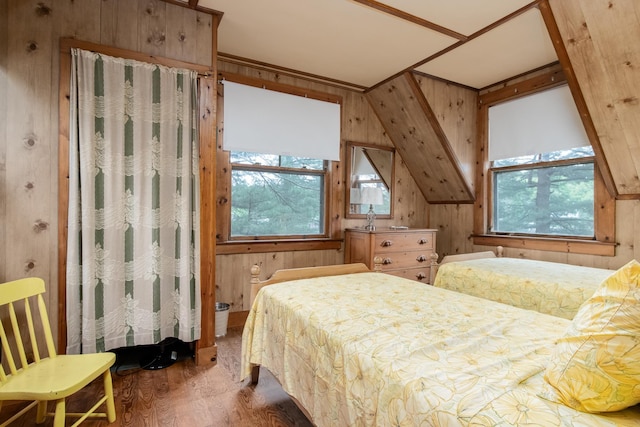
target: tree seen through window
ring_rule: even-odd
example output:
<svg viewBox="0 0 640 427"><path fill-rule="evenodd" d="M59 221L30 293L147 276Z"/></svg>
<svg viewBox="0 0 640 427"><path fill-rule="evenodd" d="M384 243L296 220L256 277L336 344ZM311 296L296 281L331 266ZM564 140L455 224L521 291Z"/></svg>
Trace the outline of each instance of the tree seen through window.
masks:
<svg viewBox="0 0 640 427"><path fill-rule="evenodd" d="M325 201L324 180L325 164L323 160L309 159L285 156L232 152L232 166L231 237L321 235L325 233Z"/></svg>
<svg viewBox="0 0 640 427"><path fill-rule="evenodd" d="M491 170L493 178L493 232L511 234L557 235L589 237L594 236L594 166L591 147L581 148L518 158L495 161Z"/></svg>

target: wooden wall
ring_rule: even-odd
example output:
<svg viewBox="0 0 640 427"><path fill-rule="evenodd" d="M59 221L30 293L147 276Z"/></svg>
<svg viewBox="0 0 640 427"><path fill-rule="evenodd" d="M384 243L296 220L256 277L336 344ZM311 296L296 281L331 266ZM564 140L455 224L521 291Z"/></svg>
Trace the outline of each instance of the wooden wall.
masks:
<svg viewBox="0 0 640 427"><path fill-rule="evenodd" d="M616 255L613 257L573 254L558 252L505 248L504 252L505 256L533 259L612 269L616 269L633 259L640 259L640 202L636 200L617 200L616 205ZM431 220L431 227L438 229L438 251L440 258L445 255L490 250L494 251L495 247L474 245L472 240L473 228L473 205L462 205L447 204L430 206ZM561 72L561 66L557 64L511 79L500 84L481 91L483 93L501 89L505 87L548 72ZM473 112L465 112L468 126L469 117L475 117ZM635 143L640 149L640 139ZM450 129L441 121L445 130ZM465 125L457 128L464 129ZM456 140L450 136L449 140Z"/></svg>
<svg viewBox="0 0 640 427"><path fill-rule="evenodd" d="M478 97L477 91L440 81L416 75L419 86L430 104L462 168L462 174L471 189L475 189L476 153L476 116ZM430 227L438 230L437 241L437 251L440 259L446 255L473 252L471 237L473 229L473 204L432 204L430 208Z"/></svg>
<svg viewBox="0 0 640 427"><path fill-rule="evenodd" d="M57 239L58 43L59 37L70 37L207 65L211 62L211 16L155 0L0 0L0 282L26 276L41 276L49 285L49 307L57 305L56 289L57 265ZM470 239L473 225L472 205L427 205L399 156L396 161L395 219L378 221L379 226L396 224L439 229L437 249L440 255L492 249L473 245ZM339 263L343 261L343 250L326 250L240 255L217 255L216 284L219 300L231 303L235 311L247 309L249 267L255 263L262 264L264 276L279 268ZM342 139L392 146L363 94L348 90L232 63L220 62L219 69L343 95ZM419 78L421 88L435 111L457 155L472 176L476 164L468 159L469 139L475 139L475 114L465 91L430 79ZM618 246L615 258L545 252L506 250L507 256L519 256L615 269L632 258L640 258L640 201L620 200L616 204ZM566 8L566 23L574 22L572 14L585 14L594 42L589 59L597 64L611 60L604 55L617 54L610 67L579 81L592 89L585 96L597 105L603 96L596 91L602 84L614 91L628 87L638 87L636 77L626 68L614 69L615 58L621 55L618 51L610 52L604 43L615 42L617 46L636 46L617 31L606 34L595 18L589 0L579 0L577 10ZM624 122L608 121L607 116L598 121L599 130L607 131L609 126L623 126L612 130L616 135L637 133L640 127L628 123L635 117L627 112L638 103L625 102L614 105L624 116ZM611 140L623 139L635 153L640 146L640 138L622 136ZM342 228L362 225L363 221L342 219ZM551 1L555 14L562 2ZM622 0L608 2L617 6Z"/></svg>
<svg viewBox="0 0 640 427"><path fill-rule="evenodd" d="M524 250L512 248L504 248L504 255L508 257L533 259L611 269L617 269L633 259L640 260L640 201L630 200L617 200L616 205L616 241L617 245L614 257L603 256L574 254L569 253L532 250ZM473 251L495 250L495 247L474 245Z"/></svg>
<svg viewBox="0 0 640 427"><path fill-rule="evenodd" d="M55 330L57 323L57 273L58 139L59 38L67 37L211 66L212 40L212 15L153 0L0 0L0 246L0 282L28 276L42 277L47 282L49 313Z"/></svg>
<svg viewBox="0 0 640 427"><path fill-rule="evenodd" d="M262 268L262 278L265 278L278 269L285 268L326 265L343 263L344 257L343 248L336 250L324 250L222 255L216 257L216 299L231 304L231 312L249 310L249 287L250 269L252 265L259 264ZM267 80L338 95L343 98L341 131L342 147L342 159L346 154L346 141L364 142L385 146L393 146L364 95L358 92L269 71L218 60L218 70ZM399 155L396 155L395 171L396 175L394 218L389 220L377 219L376 224L378 228L390 225L406 225L412 227L427 227L429 223L429 207ZM343 205L340 209L341 215L341 229L365 225L365 219L344 219L345 209ZM345 182L344 167L341 181ZM220 186L223 180L217 179ZM219 119L223 120L223 115L219 115Z"/></svg>
<svg viewBox="0 0 640 427"><path fill-rule="evenodd" d="M585 0L562 1L552 0L550 4L565 48L600 139L601 145L613 176L616 189L622 198L640 198L640 152L639 148L640 134L640 74L638 70L640 66L640 2L631 0L611 0L604 2Z"/></svg>
<svg viewBox="0 0 640 427"><path fill-rule="evenodd" d="M6 233L7 225L6 216L8 200L6 198L7 185L6 174L6 159L7 145L3 142L7 140L7 110L8 106L7 91L8 82L7 69L8 19L8 5L6 0L0 0L0 281L6 276L5 258L6 250Z"/></svg>

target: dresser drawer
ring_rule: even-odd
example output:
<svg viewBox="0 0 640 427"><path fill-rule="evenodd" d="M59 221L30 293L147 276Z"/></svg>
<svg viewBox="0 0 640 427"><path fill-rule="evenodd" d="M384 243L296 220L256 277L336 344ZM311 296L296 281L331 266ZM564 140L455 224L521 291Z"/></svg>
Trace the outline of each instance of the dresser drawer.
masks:
<svg viewBox="0 0 640 427"><path fill-rule="evenodd" d="M345 263L363 263L372 270L376 268L375 259L379 257L382 261L381 268L382 272L426 283L430 282L430 268L436 245L436 229L407 229L397 230L390 229L380 230L348 229L345 232Z"/></svg>
<svg viewBox="0 0 640 427"><path fill-rule="evenodd" d="M396 252L406 250L413 250L418 249L431 250L434 248L433 233L395 233L384 233L376 234L375 239L375 253L380 254L390 252Z"/></svg>
<svg viewBox="0 0 640 427"><path fill-rule="evenodd" d="M430 276L430 268L428 267L423 268L410 268L397 270L393 270L385 271L386 274L388 274L405 278L412 280L419 281L428 285Z"/></svg>
<svg viewBox="0 0 640 427"><path fill-rule="evenodd" d="M431 261L431 255L432 251L430 250L405 251L397 252L387 252L379 255L382 259L382 271L393 269L408 268L412 268L424 266L429 266Z"/></svg>

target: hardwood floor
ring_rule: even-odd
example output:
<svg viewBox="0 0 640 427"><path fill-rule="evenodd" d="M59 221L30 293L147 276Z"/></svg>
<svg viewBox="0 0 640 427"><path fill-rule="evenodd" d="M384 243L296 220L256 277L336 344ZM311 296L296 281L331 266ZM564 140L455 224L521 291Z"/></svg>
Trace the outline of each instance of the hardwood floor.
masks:
<svg viewBox="0 0 640 427"><path fill-rule="evenodd" d="M192 360L182 360L164 369L154 370L131 369L113 374L113 381L117 418L115 423L109 424L104 420L87 420L81 425L85 427L134 427L173 426L177 427L266 426L294 426L307 427L312 425L288 396L269 372L262 368L259 382L255 387L250 385L248 379L240 380L241 328L229 328L226 337L217 338L218 354L218 365L211 367L196 367ZM67 408L69 412L79 411L90 406L86 403L100 392L101 384L98 380L74 397L68 399ZM15 422L12 426L35 427L35 408ZM13 413L18 412L22 404L5 404L0 413L0 420L5 420ZM53 420L49 417L45 423L37 426L52 426Z"/></svg>

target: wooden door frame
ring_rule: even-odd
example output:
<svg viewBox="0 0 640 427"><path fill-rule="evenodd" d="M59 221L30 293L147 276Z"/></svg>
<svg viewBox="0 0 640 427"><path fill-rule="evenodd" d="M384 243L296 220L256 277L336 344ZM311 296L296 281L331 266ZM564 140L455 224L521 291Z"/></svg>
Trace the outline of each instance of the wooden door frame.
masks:
<svg viewBox="0 0 640 427"><path fill-rule="evenodd" d="M66 353L67 337L66 310L66 276L69 188L69 137L70 101L71 48L78 48L117 57L131 59L173 67L192 69L199 73L199 94L200 192L201 208L200 241L201 325L201 337L196 344L196 364L216 363L217 351L215 343L215 237L216 121L216 61L217 55L216 30L219 18L214 14L212 66L205 66L113 47L66 38L60 39L59 112L59 158L58 237L58 352Z"/></svg>

